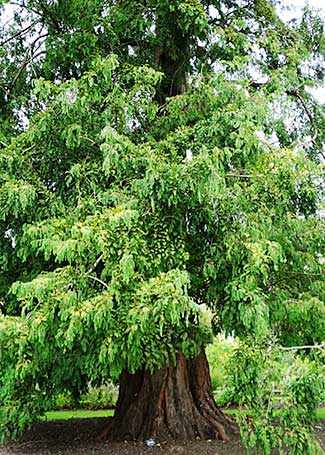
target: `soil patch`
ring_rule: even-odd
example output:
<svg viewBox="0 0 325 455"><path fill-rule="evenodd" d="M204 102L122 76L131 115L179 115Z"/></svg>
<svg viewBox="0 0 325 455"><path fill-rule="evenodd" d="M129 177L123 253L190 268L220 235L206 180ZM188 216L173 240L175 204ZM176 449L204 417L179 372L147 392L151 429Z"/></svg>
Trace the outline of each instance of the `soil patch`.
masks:
<svg viewBox="0 0 325 455"><path fill-rule="evenodd" d="M43 422L34 425L32 429L26 432L22 439L18 442L12 443L5 446L0 446L0 455L105 455L143 455L147 454L160 455L244 455L244 451L238 439L227 444L217 441L204 441L198 440L186 442L172 442L158 441L155 447L149 448L143 443L126 442L116 443L105 442L100 443L96 440L101 431L107 426L107 418L92 419L77 419L66 421ZM317 424L315 429L318 439L325 451L325 420Z"/></svg>
<svg viewBox="0 0 325 455"><path fill-rule="evenodd" d="M325 455L325 420L322 420L315 425L315 431L317 439Z"/></svg>

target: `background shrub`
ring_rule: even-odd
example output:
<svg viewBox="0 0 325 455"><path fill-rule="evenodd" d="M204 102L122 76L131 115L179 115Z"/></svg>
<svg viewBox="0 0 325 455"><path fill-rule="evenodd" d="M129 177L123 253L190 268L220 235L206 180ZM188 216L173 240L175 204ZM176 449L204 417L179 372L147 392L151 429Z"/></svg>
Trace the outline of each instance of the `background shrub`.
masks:
<svg viewBox="0 0 325 455"><path fill-rule="evenodd" d="M111 382L106 384L99 387L89 387L88 390L77 399L76 399L69 393L59 394L55 402L55 409L87 409L91 410L102 409L109 409L115 406L117 398L118 392L118 388Z"/></svg>
<svg viewBox="0 0 325 455"><path fill-rule="evenodd" d="M228 383L227 378L227 370L230 357L237 345L236 341L232 338L226 338L222 336L215 337L214 342L207 347L207 357L209 362L212 386L215 398L218 404L221 406L231 405L234 400L231 384Z"/></svg>

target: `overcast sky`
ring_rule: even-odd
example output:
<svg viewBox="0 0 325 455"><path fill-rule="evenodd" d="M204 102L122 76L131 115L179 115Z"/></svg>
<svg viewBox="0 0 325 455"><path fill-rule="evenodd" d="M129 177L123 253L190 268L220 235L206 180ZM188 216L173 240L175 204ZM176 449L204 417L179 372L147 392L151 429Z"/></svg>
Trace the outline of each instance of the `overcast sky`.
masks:
<svg viewBox="0 0 325 455"><path fill-rule="evenodd" d="M281 5L292 8L291 11L286 12L287 16L288 14L288 19L292 18L297 16L306 3L310 5L311 7L319 9L324 17L325 17L325 0L311 0L307 1L303 0L281 0Z"/></svg>

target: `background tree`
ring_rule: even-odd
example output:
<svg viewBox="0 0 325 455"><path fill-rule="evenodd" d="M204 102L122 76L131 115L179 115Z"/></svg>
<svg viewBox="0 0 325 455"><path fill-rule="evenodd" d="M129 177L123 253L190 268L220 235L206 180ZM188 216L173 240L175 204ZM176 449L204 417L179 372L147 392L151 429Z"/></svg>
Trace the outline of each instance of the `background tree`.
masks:
<svg viewBox="0 0 325 455"><path fill-rule="evenodd" d="M324 39L321 19L306 10L301 21L284 24L269 1L120 1L72 0L68 1L26 1L16 4L13 20L2 27L0 95L2 116L0 162L0 218L2 315L0 321L0 421L3 436L16 434L46 410L61 391L81 392L89 382L99 385L109 378L119 381L120 389L116 412L107 433L111 438L176 437L219 437L226 442L235 425L218 409L212 397L209 371L204 349L216 332L223 331L242 337L264 338L274 333L282 344L320 342L323 335L324 314L322 270L324 232L318 209L321 198L321 164L323 133L323 112L307 89L322 81ZM311 331L304 323L306 314L316 314Z"/></svg>

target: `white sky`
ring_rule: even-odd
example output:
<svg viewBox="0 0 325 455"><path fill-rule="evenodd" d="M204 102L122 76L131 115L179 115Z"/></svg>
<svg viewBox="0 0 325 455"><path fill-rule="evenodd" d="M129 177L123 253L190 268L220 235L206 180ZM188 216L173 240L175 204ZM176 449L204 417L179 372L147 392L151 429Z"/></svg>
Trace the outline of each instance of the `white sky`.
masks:
<svg viewBox="0 0 325 455"><path fill-rule="evenodd" d="M288 20L294 17L300 16L299 15L299 14L302 8L307 4L311 7L315 8L319 10L320 10L322 16L325 17L325 0L281 0L281 6L288 7L289 7L291 11L288 11L284 14L287 16L283 18L287 20Z"/></svg>

